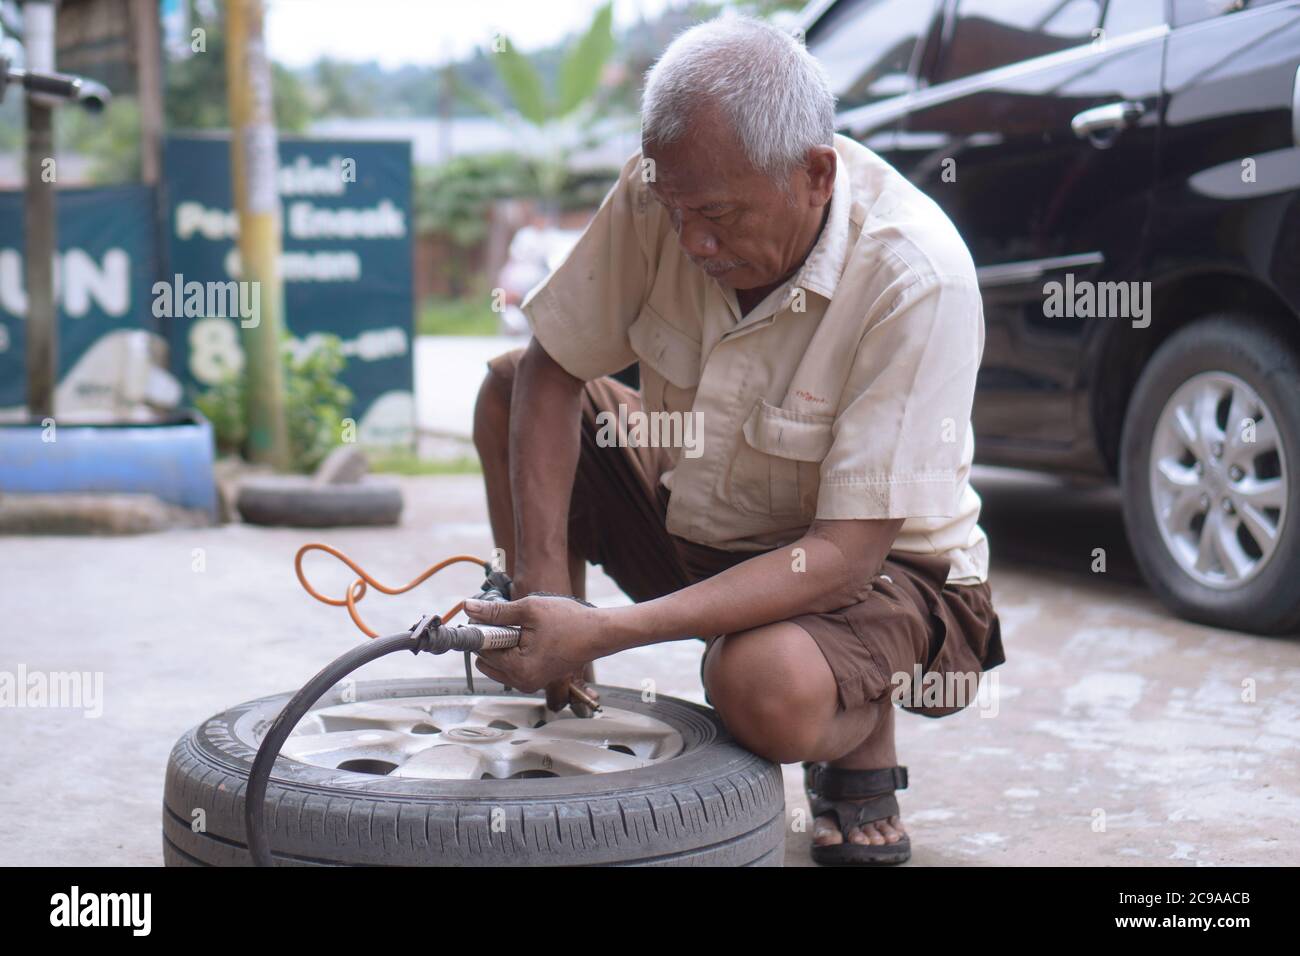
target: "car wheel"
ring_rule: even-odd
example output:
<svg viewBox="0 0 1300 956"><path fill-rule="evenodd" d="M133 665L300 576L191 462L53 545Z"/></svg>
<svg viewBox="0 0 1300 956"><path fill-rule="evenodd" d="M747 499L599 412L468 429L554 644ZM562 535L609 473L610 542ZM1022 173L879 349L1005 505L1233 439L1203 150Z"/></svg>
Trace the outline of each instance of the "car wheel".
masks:
<svg viewBox="0 0 1300 956"><path fill-rule="evenodd" d="M589 720L546 710L544 697L514 693L485 680L473 696L458 679L343 682L315 705L289 738L274 768L267 794L267 834L279 865L446 865L451 866L600 865L781 866L784 846L784 794L780 767L743 749L727 734L714 710L662 695L647 703L636 691L601 686L602 712ZM169 760L164 794L163 849L167 865L250 865L244 825L244 792L259 740L291 695L283 694L243 704L207 720L178 740Z"/></svg>
<svg viewBox="0 0 1300 956"><path fill-rule="evenodd" d="M1146 579L1162 600L1183 617L1208 624L1262 633L1286 633L1300 628L1300 589L1294 584L1300 574L1300 361L1293 346L1281 336L1243 315L1220 315L1201 320L1177 332L1157 350L1140 377L1126 415L1121 448L1121 480L1128 537Z"/></svg>

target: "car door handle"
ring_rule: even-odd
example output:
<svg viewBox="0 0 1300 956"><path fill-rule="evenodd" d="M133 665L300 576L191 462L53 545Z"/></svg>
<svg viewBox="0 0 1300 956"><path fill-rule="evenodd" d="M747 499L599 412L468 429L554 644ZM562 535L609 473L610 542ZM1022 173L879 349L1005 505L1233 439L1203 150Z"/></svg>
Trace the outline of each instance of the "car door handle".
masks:
<svg viewBox="0 0 1300 956"><path fill-rule="evenodd" d="M1295 83L1293 88L1292 117L1292 128L1294 140L1297 146L1300 146L1300 68L1297 68Z"/></svg>
<svg viewBox="0 0 1300 956"><path fill-rule="evenodd" d="M1134 124L1146 112L1142 102L1123 101L1084 110L1073 117L1071 124L1073 132L1079 139L1088 139L1102 133L1124 129Z"/></svg>

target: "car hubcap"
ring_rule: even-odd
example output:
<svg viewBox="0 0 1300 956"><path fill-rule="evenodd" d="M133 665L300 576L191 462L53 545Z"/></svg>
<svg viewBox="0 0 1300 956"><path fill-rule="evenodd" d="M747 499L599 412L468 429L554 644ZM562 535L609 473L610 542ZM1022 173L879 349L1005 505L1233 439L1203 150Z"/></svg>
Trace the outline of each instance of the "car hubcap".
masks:
<svg viewBox="0 0 1300 956"><path fill-rule="evenodd" d="M648 766L679 754L684 745L681 735L665 722L645 715L609 707L588 719L548 711L543 700L529 697L463 696L385 699L332 705L313 711L301 720L281 751L284 757L320 767L393 777L460 780L570 776L628 770Z"/></svg>
<svg viewBox="0 0 1300 956"><path fill-rule="evenodd" d="M1288 471L1274 416L1256 392L1240 378L1224 372L1206 372L1187 381L1168 400L1157 422L1150 459L1150 487L1156 520L1168 551L1187 574L1203 585L1224 589L1237 588L1260 573L1276 552L1286 516Z"/></svg>

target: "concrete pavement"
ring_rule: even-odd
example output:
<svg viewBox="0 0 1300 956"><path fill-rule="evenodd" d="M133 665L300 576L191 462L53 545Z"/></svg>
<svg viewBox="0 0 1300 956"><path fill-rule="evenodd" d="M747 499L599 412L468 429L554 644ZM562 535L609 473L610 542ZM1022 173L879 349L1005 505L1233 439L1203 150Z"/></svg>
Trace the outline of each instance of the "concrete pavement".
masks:
<svg viewBox="0 0 1300 956"><path fill-rule="evenodd" d="M911 769L912 787L900 797L915 847L913 865L993 864L1152 865L1296 864L1300 849L1300 643L1210 629L1173 620L1134 579L1112 491L1078 488L1012 473L979 472L994 555L993 585L1009 661L996 671L997 701L938 721L901 714L898 723L900 757ZM103 674L102 716L90 719L72 710L0 708L0 864L155 864L161 862L159 820L163 768L172 743L185 729L231 703L298 686L320 666L360 639L343 612L308 600L293 577L291 558L299 543L322 539L342 547L384 581L403 582L432 560L454 552L486 553L490 538L477 477L404 478L408 506L400 528L310 532L235 525L111 539L8 537L0 540L0 671L89 671ZM700 701L697 642L631 650L597 665L602 682L634 686L651 677L660 692ZM413 596L366 599L361 609L381 631L406 627L423 609L447 607L478 584L471 569L448 570ZM787 766L788 864L806 863L806 821L797 768ZM381 661L364 676L457 675L459 658ZM609 580L593 572L590 591L597 604L626 601ZM347 574L322 562L311 571L324 587L342 591ZM1107 547L1108 573L1089 572L1093 547Z"/></svg>

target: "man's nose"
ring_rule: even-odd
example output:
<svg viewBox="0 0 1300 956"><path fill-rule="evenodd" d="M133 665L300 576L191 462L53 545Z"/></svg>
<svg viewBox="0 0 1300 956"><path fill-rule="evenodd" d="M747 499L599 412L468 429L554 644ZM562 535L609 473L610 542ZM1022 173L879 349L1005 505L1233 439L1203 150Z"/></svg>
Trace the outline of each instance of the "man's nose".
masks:
<svg viewBox="0 0 1300 956"><path fill-rule="evenodd" d="M718 253L718 243L716 238L703 222L689 220L683 222L679 230L679 242L688 255L698 258L710 258Z"/></svg>

